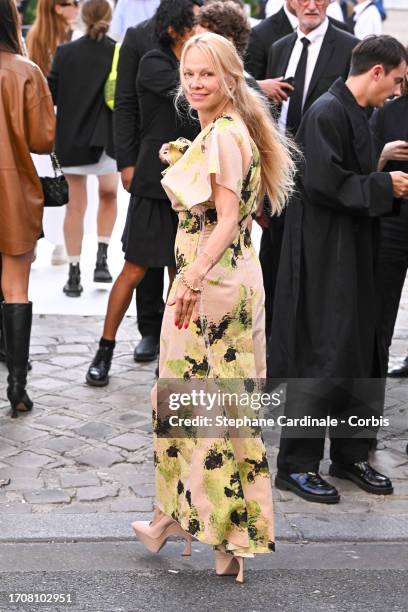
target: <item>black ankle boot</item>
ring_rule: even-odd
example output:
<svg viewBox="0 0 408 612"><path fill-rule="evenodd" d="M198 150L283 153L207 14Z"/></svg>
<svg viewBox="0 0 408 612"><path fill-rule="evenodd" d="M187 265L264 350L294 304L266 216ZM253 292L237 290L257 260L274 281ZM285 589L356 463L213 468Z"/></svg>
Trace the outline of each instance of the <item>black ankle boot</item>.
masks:
<svg viewBox="0 0 408 612"><path fill-rule="evenodd" d="M98 243L98 247L96 263L94 273L94 282L111 283L113 279L109 271L107 263L107 253L108 245L104 243Z"/></svg>
<svg viewBox="0 0 408 612"><path fill-rule="evenodd" d="M81 283L81 279L80 268L79 263L75 264L70 263L69 268L69 276L67 282L63 288L63 292L70 297L79 297L83 290Z"/></svg>
<svg viewBox="0 0 408 612"><path fill-rule="evenodd" d="M30 340L32 319L32 303L24 304L7 304L3 302L2 307L4 340L5 344L6 361L9 372L8 381L7 396L10 402L12 411L11 415L13 419L18 416L18 412L26 412L32 409L33 403L26 393L27 371Z"/></svg>
<svg viewBox="0 0 408 612"><path fill-rule="evenodd" d="M99 347L86 375L86 381L90 386L102 387L108 385L109 381L109 372L111 365L115 343L114 341L108 343L102 339L99 345Z"/></svg>

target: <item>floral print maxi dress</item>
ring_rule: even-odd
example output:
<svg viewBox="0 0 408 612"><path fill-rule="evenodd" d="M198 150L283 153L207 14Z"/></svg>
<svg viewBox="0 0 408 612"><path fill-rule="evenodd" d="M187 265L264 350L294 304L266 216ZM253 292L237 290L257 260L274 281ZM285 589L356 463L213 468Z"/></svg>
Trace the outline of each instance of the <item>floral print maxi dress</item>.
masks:
<svg viewBox="0 0 408 612"><path fill-rule="evenodd" d="M243 177L241 145L248 136L245 129L233 117L223 116L205 127L176 163L166 171L162 183L179 218L175 249L178 273L185 269L204 248L217 222L215 205L211 198L211 174L215 174L217 183L233 191L239 198L239 230L234 241L204 279L197 322L190 321L188 329L179 330L174 323L174 306L166 306L162 326L160 350L160 379L178 378L186 381L198 378L223 379L265 378L264 290L260 265L247 228L249 217L257 208L260 180L259 152L252 141L252 161L247 175ZM200 541L237 554L250 556L254 553L267 553L274 549L274 529L271 484L265 449L261 436L239 438L226 435L216 438L166 438L157 435L157 397L153 410L157 507L178 521L182 527ZM179 282L176 278L169 297L172 298Z"/></svg>

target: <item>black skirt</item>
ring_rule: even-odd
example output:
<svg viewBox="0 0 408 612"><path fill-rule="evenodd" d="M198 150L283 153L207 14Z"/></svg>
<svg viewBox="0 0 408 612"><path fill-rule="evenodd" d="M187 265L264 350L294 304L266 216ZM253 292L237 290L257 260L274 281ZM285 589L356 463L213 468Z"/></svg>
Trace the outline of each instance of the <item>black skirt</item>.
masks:
<svg viewBox="0 0 408 612"><path fill-rule="evenodd" d="M145 267L175 267L174 246L178 223L178 216L172 209L168 199L153 199L132 195L130 199L126 222L122 238L122 243L126 261Z"/></svg>

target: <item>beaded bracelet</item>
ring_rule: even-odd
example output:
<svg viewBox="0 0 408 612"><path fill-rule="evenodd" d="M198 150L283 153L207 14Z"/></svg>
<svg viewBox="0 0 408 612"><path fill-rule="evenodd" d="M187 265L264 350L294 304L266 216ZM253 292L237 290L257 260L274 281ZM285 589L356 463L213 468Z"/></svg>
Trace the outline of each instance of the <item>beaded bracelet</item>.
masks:
<svg viewBox="0 0 408 612"><path fill-rule="evenodd" d="M202 285L200 288L195 288L192 284L187 281L184 275L184 272L182 272L179 274L180 278L186 287L190 289L192 292L197 293L201 293L202 289Z"/></svg>

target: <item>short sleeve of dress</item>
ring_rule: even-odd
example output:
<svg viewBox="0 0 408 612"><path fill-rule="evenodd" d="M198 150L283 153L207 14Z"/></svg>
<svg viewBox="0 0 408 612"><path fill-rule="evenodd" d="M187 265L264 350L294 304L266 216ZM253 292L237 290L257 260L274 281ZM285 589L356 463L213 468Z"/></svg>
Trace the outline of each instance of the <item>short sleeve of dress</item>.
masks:
<svg viewBox="0 0 408 612"><path fill-rule="evenodd" d="M211 177L214 173L216 183L232 191L240 200L243 180L242 160L242 148L243 136L232 119L227 117L221 117L210 128L208 132L200 135L192 144L184 154L166 173L162 181L162 185L172 203L179 203L189 209L196 205L210 201L212 193Z"/></svg>

